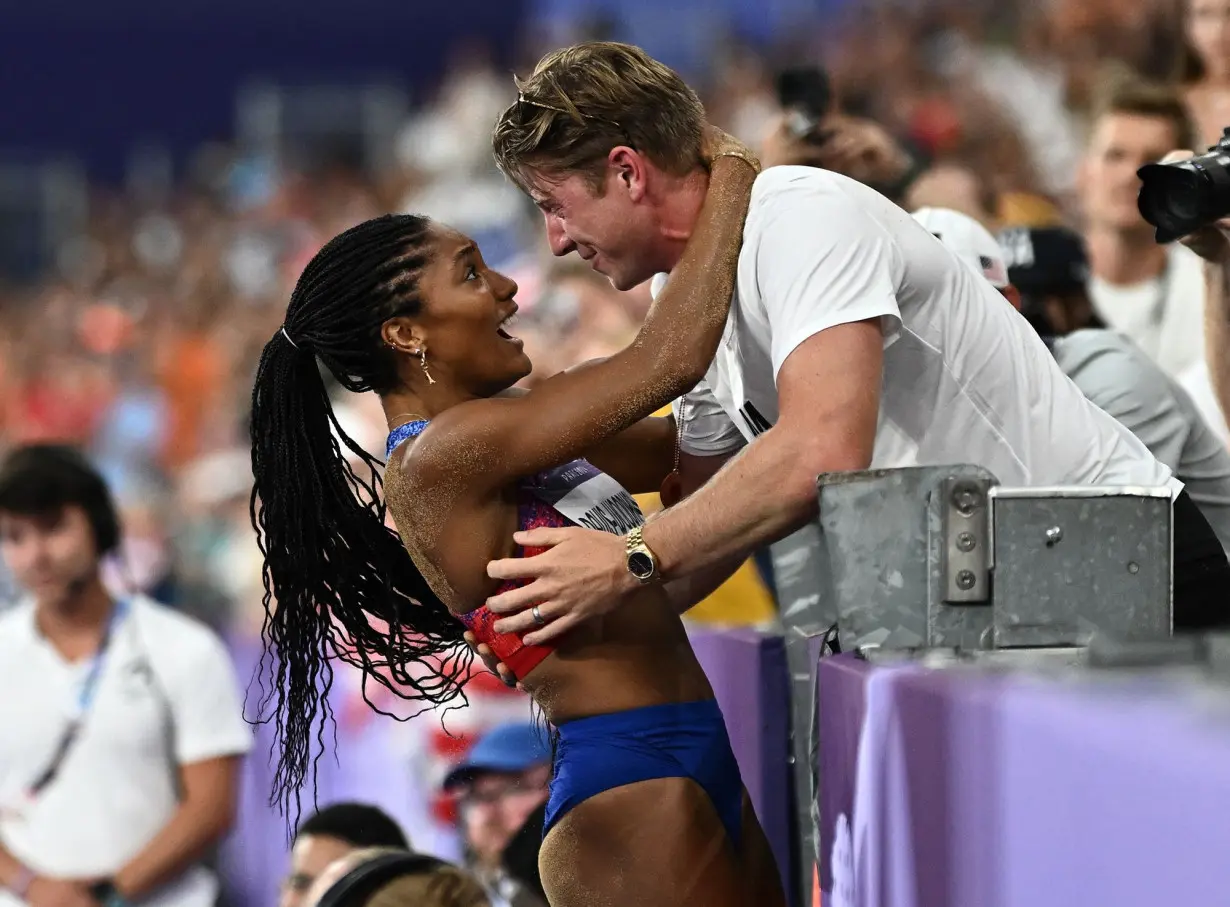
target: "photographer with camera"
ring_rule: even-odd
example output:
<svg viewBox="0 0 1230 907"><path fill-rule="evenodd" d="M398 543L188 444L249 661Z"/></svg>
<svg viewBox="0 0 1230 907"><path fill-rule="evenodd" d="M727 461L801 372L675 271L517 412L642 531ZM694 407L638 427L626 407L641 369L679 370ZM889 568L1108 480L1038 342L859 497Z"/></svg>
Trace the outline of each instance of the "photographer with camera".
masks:
<svg viewBox="0 0 1230 907"><path fill-rule="evenodd" d="M1155 236L1147 209L1157 203L1138 204L1138 197L1156 195L1141 180L1157 185L1149 167L1173 147L1190 147L1194 131L1180 95L1170 88L1135 79L1120 78L1105 85L1091 126L1090 139L1080 170L1078 187L1084 220L1083 232L1090 260L1089 296L1101 321L1131 339L1193 398L1206 422L1226 444L1230 441L1225 415L1214 394L1210 371L1218 366L1213 359L1205 363L1205 308L1216 305L1206 294L1201 261L1185 244L1172 242L1182 231Z"/></svg>
<svg viewBox="0 0 1230 907"><path fill-rule="evenodd" d="M762 141L761 157L764 167L788 165L817 167L845 175L871 187L909 211L930 208L954 210L977 221L990 231L997 229L1001 209L996 190L975 168L956 160L931 160L872 119L847 114L836 101L824 69L817 67L783 70L777 77L778 102L783 112ZM1032 223L1038 198L1020 213ZM1016 194L1017 204L1027 198Z"/></svg>
<svg viewBox="0 0 1230 907"><path fill-rule="evenodd" d="M761 156L763 167L791 165L816 167L840 173L875 189L910 210L927 202L908 197L933 176L930 168L879 124L871 120L847 115L838 109L826 71L818 66L783 69L776 78L778 101L783 112L761 144ZM943 205L963 212L985 224L990 222L992 208L971 174L956 172L959 168L947 167L940 177L955 197L943 199Z"/></svg>
<svg viewBox="0 0 1230 907"><path fill-rule="evenodd" d="M1168 153L1159 164L1147 165L1140 170L1142 185L1139 200L1140 213L1149 223L1157 227L1157 242L1175 238L1203 260L1205 357L1212 390L1224 416L1230 420L1230 131L1229 127L1220 143L1201 156L1185 149Z"/></svg>
<svg viewBox="0 0 1230 907"><path fill-rule="evenodd" d="M1159 241L1136 203L1142 188L1140 170L1175 147L1191 147L1193 130L1181 97L1173 89L1135 79L1119 78L1104 85L1091 126L1089 142L1080 168L1078 186L1090 265L1089 294L1097 313L1107 326L1128 336L1167 373L1191 391L1203 364L1203 285L1200 262L1171 235ZM1224 433L1224 421L1216 410L1205 417Z"/></svg>

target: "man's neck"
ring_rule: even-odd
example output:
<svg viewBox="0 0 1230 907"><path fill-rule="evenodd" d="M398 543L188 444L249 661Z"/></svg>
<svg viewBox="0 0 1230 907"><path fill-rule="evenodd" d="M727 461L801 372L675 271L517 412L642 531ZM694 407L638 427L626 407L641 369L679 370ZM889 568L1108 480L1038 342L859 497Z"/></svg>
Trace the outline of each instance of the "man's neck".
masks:
<svg viewBox="0 0 1230 907"><path fill-rule="evenodd" d="M1157 244L1149 231L1122 231L1093 229L1087 233L1086 238L1091 273L1097 278L1115 286L1128 286L1159 278L1165 269L1167 260L1166 247Z"/></svg>
<svg viewBox="0 0 1230 907"><path fill-rule="evenodd" d="M679 261L698 221L708 188L709 176L707 172L699 170L680 178L670 178L663 186L658 203L658 217L665 258L659 270L672 271Z"/></svg>
<svg viewBox="0 0 1230 907"><path fill-rule="evenodd" d="M35 609L36 624L41 634L54 643L67 643L71 649L74 641L89 642L100 638L114 607L114 601L101 581L101 577L96 574L82 584L79 590L75 589L63 598L54 601L36 602Z"/></svg>

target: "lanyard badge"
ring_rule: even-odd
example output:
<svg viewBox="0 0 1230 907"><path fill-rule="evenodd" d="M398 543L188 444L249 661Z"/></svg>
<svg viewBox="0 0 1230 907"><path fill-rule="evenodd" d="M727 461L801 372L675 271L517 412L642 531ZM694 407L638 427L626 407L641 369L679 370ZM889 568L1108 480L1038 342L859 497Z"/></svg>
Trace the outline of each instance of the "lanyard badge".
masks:
<svg viewBox="0 0 1230 907"><path fill-rule="evenodd" d="M48 764L35 778L27 788L25 800L28 805L55 779L75 744L96 697L98 685L102 670L116 627L126 616L128 609L128 600L120 600L114 607L97 650L90 663L80 689L73 713L59 739Z"/></svg>

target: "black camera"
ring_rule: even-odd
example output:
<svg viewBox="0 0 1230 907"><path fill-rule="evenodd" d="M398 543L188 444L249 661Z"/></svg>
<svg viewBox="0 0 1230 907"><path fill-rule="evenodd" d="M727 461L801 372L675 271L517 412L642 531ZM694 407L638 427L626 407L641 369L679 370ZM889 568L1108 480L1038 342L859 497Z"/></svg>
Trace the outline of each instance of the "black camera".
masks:
<svg viewBox="0 0 1230 907"><path fill-rule="evenodd" d="M820 66L807 66L781 70L775 78L779 105L787 112L786 126L795 139L809 138L816 141L818 128L835 104L828 73Z"/></svg>
<svg viewBox="0 0 1230 907"><path fill-rule="evenodd" d="M1156 242L1169 243L1230 214L1230 128L1227 128L1216 145L1211 146L1207 152L1185 160L1145 165L1136 172L1142 183L1138 198L1138 209L1145 220L1156 229Z"/></svg>

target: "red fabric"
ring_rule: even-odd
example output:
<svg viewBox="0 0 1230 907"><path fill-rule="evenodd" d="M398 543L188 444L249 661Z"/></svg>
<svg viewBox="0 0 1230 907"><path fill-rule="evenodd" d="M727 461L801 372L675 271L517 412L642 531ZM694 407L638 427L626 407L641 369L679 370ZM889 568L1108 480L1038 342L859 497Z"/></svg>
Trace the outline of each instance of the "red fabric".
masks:
<svg viewBox="0 0 1230 907"><path fill-rule="evenodd" d="M525 646L521 634L507 634L495 632L493 624L500 618L484 605L459 617L472 632L479 642L487 644L498 659L510 669L517 679L521 679L555 650L553 645ZM542 527L562 527L570 524L558 511L527 492L523 492L519 507L519 529L525 531ZM496 594L525 585L524 581L509 581L500 585ZM539 548L521 548L517 556L531 557L547 550Z"/></svg>

